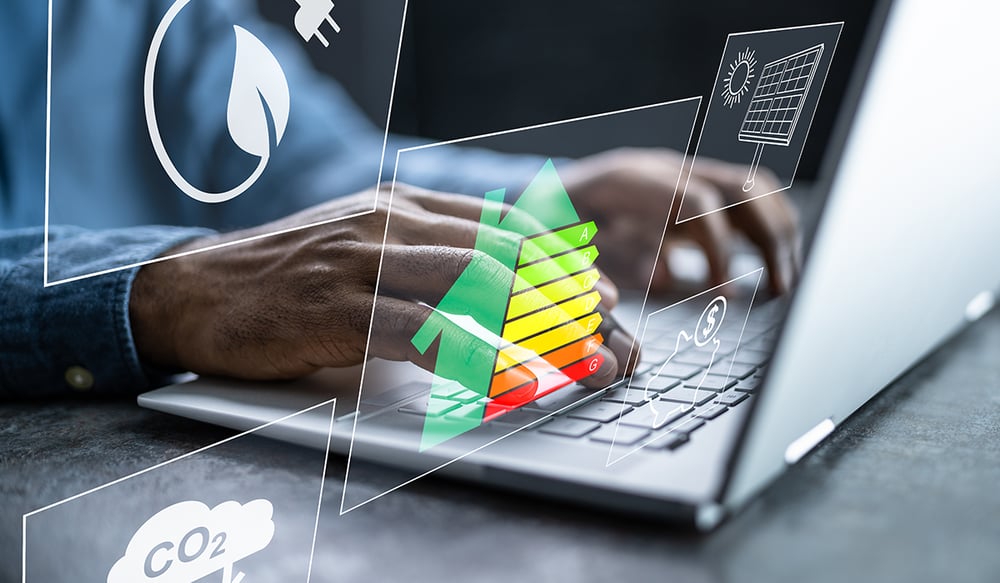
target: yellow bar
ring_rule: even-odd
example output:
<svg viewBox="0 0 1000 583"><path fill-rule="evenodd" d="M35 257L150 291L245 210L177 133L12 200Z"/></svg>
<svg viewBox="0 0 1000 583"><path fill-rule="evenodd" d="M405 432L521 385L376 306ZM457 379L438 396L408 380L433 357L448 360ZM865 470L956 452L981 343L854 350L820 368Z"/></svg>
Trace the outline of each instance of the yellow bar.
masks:
<svg viewBox="0 0 1000 583"><path fill-rule="evenodd" d="M599 271L595 268L567 278L562 279L538 288L533 288L518 294L513 295L510 300L507 315L508 320L513 319L576 296L591 290L600 278Z"/></svg>
<svg viewBox="0 0 1000 583"><path fill-rule="evenodd" d="M506 340L514 343L567 322L578 318L595 310L602 299L598 291L593 291L526 316L507 322L503 329L502 337Z"/></svg>
<svg viewBox="0 0 1000 583"><path fill-rule="evenodd" d="M549 331L538 335L519 343L520 347L530 350L541 356L551 351L576 341L595 332L602 321L601 313L593 313Z"/></svg>
<svg viewBox="0 0 1000 583"><path fill-rule="evenodd" d="M507 345L499 350L494 372L498 372L532 360L539 356L533 351L526 349L519 345Z"/></svg>

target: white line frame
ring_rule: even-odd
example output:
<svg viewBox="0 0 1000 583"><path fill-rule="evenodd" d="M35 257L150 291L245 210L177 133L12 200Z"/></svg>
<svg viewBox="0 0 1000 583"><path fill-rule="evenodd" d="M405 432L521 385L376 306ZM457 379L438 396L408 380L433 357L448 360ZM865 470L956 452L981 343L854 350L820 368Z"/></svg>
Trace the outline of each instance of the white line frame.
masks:
<svg viewBox="0 0 1000 583"><path fill-rule="evenodd" d="M694 153L691 157L691 163L687 170L687 176L678 212L677 224L693 220L743 204L779 192L791 189L794 183L801 160L802 152L800 151L788 185L770 192L764 193L702 213L689 217L682 218L684 201L701 144L705 126L709 118L712 103L715 99L714 85L713 90L706 107L705 116ZM845 21L833 21L825 23L749 31L729 34L720 59L720 63L716 78L718 79L724 65L724 61L730 42L733 38L742 36L840 25L837 36L829 57L829 64L819 91L817 99L821 99L828 76L829 70L836 52ZM814 120L816 110L814 109L810 118L806 131L805 139L807 140Z"/></svg>
<svg viewBox="0 0 1000 583"><path fill-rule="evenodd" d="M730 360L728 369L726 373L726 383L731 378L732 368L735 363L732 357L738 354L747 323L751 314L765 267L760 267L752 271L731 279L726 282L697 293L652 312L645 316L644 321L640 314L640 325L642 329L644 338L646 326L642 322L648 323L649 318L700 296L722 289L738 281L757 274L754 290L750 300L746 315L741 325L740 335L737 340L735 350L728 356ZM625 453L615 458L614 453L619 429L621 425L621 418L625 415L627 404L623 402L616 422L608 455L606 467L610 467L647 446L664 438L678 428L689 423L690 419L660 435L642 440L640 444L631 448ZM633 390L630 384L625 390ZM638 333L634 338L639 338ZM702 390L699 385L698 391Z"/></svg>
<svg viewBox="0 0 1000 583"><path fill-rule="evenodd" d="M306 583L310 582L314 554L329 458L333 425L336 413L336 398L332 398L296 412L292 413L208 445L156 464L147 468L132 473L34 510L22 515L22 583L27 583L27 520L31 517L136 477L146 474L158 469L257 432L320 408L327 406L331 407L329 427L321 477L312 541L310 549Z"/></svg>
<svg viewBox="0 0 1000 583"><path fill-rule="evenodd" d="M697 103L686 143L690 143L703 97L699 96L685 98L539 124L417 146L401 149L397 152L395 169L387 206L386 227L379 259L379 269L375 287L376 300L373 305L370 321L373 321L380 283L384 257L385 243L387 239L400 156L402 153L446 145L452 145L492 137L621 114L690 102ZM345 508L347 491L359 415L355 415L345 474L340 512L341 516L377 500L382 497L506 438L519 432L537 425L579 404L594 398L602 393L600 389L591 394L546 415L540 419L513 430L502 436L486 443L403 482L379 494L349 508ZM368 360L363 363L356 411L360 408ZM671 204L668 209L673 208L674 201L683 178L684 164L682 163L678 173ZM650 278L642 305L644 311L655 269L655 262L651 268ZM372 330L370 326L364 354L369 354ZM664 236L670 222L669 215L664 219ZM609 386L613 385L624 380L625 374L623 370L621 378L613 382ZM636 343L634 339L629 355L636 350ZM661 234L661 248L663 243Z"/></svg>
<svg viewBox="0 0 1000 583"><path fill-rule="evenodd" d="M409 0L403 0L403 8L400 23L400 34L397 46L384 134L378 172L376 179L372 210L324 220L210 246L164 256L85 274L49 281L50 176L51 162L51 121L53 0L48 0L48 25L46 85L45 160L44 196L43 287L50 287L82 280L195 254L205 252L310 228L321 226L373 213L377 210L378 191L381 187L385 156L388 143L389 128L394 102L405 24L407 16Z"/></svg>

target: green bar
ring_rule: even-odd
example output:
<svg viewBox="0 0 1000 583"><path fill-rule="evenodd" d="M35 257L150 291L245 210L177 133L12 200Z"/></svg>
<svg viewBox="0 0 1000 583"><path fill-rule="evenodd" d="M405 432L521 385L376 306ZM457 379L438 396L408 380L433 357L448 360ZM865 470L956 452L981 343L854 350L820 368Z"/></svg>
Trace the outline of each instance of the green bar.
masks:
<svg viewBox="0 0 1000 583"><path fill-rule="evenodd" d="M572 249L588 245L597 231L596 223L591 221L523 240L522 246L518 264L523 265L563 253Z"/></svg>
<svg viewBox="0 0 1000 583"><path fill-rule="evenodd" d="M546 260L517 269L513 290L515 292L532 287L536 288L557 279L573 274L591 267L598 256L597 247L593 245Z"/></svg>

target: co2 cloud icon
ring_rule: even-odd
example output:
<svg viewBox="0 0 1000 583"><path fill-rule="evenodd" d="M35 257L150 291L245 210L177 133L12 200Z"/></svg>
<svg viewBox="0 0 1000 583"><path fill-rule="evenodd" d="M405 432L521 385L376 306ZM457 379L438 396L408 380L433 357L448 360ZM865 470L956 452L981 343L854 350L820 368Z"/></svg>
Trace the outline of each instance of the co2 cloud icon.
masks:
<svg viewBox="0 0 1000 583"><path fill-rule="evenodd" d="M266 548L273 538L275 526L272 520L273 506L267 499L257 499L243 505L235 501L227 501L211 509L203 503L196 501L184 501L165 508L146 521L132 537L123 556L115 563L108 574L107 583L192 583L221 570L223 583L240 583L246 574L240 572L233 576L234 563Z"/></svg>

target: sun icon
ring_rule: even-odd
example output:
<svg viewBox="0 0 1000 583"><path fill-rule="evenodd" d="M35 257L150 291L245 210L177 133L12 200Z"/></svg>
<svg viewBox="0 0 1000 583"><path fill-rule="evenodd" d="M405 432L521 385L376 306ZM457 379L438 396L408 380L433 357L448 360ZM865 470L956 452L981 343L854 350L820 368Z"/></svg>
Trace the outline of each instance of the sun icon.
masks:
<svg viewBox="0 0 1000 583"><path fill-rule="evenodd" d="M721 94L725 106L731 108L736 104L740 103L742 98L749 90L751 81L754 77L754 72L757 61L753 50L747 48L738 54L734 62L730 65L728 73L723 83L723 90Z"/></svg>

